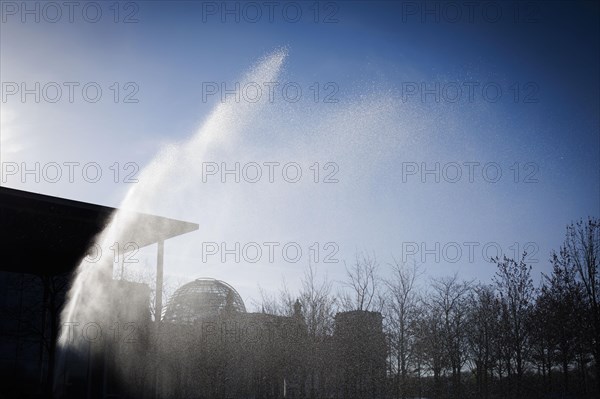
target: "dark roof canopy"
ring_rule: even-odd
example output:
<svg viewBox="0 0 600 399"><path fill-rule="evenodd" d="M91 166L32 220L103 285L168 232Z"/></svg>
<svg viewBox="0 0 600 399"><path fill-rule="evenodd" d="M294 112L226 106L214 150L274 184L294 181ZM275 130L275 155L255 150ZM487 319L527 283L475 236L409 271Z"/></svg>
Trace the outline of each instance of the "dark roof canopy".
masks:
<svg viewBox="0 0 600 399"><path fill-rule="evenodd" d="M76 267L97 234L101 232L116 209L104 206L28 192L4 187L0 187L0 271L6 271L41 274L56 274L71 271ZM129 228L120 233L118 241L123 245L129 242L137 244L140 248L166 239L197 230L198 224L181 221L142 213L125 212L134 219Z"/></svg>

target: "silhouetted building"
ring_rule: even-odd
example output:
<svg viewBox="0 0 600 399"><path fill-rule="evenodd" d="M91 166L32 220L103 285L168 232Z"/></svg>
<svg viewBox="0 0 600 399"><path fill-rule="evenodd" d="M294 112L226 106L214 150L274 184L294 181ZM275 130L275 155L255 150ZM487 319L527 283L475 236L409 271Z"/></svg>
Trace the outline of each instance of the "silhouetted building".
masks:
<svg viewBox="0 0 600 399"><path fill-rule="evenodd" d="M337 397L350 399L355 398L378 398L384 395L383 389L385 384L387 348L382 326L382 316L379 312L359 311L351 311L336 314L335 319L334 345L337 359L338 387Z"/></svg>
<svg viewBox="0 0 600 399"><path fill-rule="evenodd" d="M386 348L380 313L358 311L341 313L336 316L334 334L317 342L310 339L299 302L294 305L294 316L279 316L262 313L247 313L240 297L233 287L221 281L203 278L185 285L176 291L168 305L157 342L157 353L160 363L157 373L157 393L163 398L196 397L256 398L302 398L306 397L375 398L383 397L386 365Z"/></svg>
<svg viewBox="0 0 600 399"><path fill-rule="evenodd" d="M178 289L169 301L156 343L157 355L161 362L157 370L157 392L159 397L169 398L190 397L261 398L300 397L293 389L300 386L298 367L302 362L300 356L306 336L306 327L301 317L284 317L260 313L247 313L244 303L236 290L225 282L212 279L202 278L187 284Z"/></svg>
<svg viewBox="0 0 600 399"><path fill-rule="evenodd" d="M108 207L7 188L0 188L0 315L0 397L39 397L50 398L56 396L55 385L63 381L65 376L56 372L59 356L57 345L61 312L72 273L87 252L95 237L104 229L116 209ZM199 229L196 224L145 214L127 212L131 222L120 231L119 243L133 243L138 248L158 243L159 247L169 238ZM75 397L81 398L90 397L90 392L96 392L99 388L86 378ZM126 304L114 304L116 316ZM140 297L146 297L144 304L150 304L147 292Z"/></svg>
<svg viewBox="0 0 600 399"><path fill-rule="evenodd" d="M283 398L328 397L335 398L382 397L386 354L380 314L372 312L347 312L336 315L334 335L316 339L309 337L300 304L296 302L291 316L280 316L262 313L249 313L237 291L225 282L206 278L195 280L176 291L165 309L162 321L151 321L150 288L144 284L116 280L108 282L109 304L102 304L113 310L105 320L75 320L69 325L59 327L60 317L71 275L98 233L105 227L116 209L0 187L0 251L3 257L0 269L0 396L15 397L108 398ZM198 225L150 215L133 214L132 222L120 230L122 243L134 242L138 248L158 243L157 272L157 287L162 287L163 240L198 229ZM59 350L57 344L60 328L68 329L69 349ZM163 315L161 290L155 293L154 312Z"/></svg>

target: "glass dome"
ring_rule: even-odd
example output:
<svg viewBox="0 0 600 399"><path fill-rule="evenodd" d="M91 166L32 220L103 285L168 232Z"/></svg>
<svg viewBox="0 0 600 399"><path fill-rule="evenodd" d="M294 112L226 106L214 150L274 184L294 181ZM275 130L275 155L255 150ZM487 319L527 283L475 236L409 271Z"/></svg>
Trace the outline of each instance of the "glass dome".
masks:
<svg viewBox="0 0 600 399"><path fill-rule="evenodd" d="M222 311L246 312L244 303L238 292L228 284L222 281L210 278L200 278L182 286L175 292L168 303L163 321L187 324L192 324L204 318L219 315Z"/></svg>

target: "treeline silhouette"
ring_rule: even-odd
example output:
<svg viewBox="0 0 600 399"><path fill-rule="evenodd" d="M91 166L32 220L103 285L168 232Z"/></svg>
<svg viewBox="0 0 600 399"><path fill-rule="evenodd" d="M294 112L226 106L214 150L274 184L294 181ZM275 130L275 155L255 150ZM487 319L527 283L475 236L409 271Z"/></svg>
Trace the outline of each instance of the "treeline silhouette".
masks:
<svg viewBox="0 0 600 399"><path fill-rule="evenodd" d="M385 380L381 380L383 396L397 398L461 399L466 398L597 398L600 392L600 220L595 217L567 225L564 244L550 255L551 273L542 274L540 284L534 284L531 265L526 264L526 253L521 259L495 258L496 273L490 282L465 281L457 275L439 278L425 278L423 269L415 263L391 262L391 271L383 273L374 255L359 253L352 265L346 267L347 275L341 290L334 292L334 282L327 279L318 279L314 267L308 266L299 292L292 294L285 285L275 294L261 290L261 300L254 303L261 312L285 316L294 315L294 305L300 304L310 339L314 344L307 367L312 371L308 377L311 397L323 397L327 392L320 392L319 376L327 373L328 360L318 354L319 342L327 342L335 332L335 314L346 311L381 312L387 347Z"/></svg>

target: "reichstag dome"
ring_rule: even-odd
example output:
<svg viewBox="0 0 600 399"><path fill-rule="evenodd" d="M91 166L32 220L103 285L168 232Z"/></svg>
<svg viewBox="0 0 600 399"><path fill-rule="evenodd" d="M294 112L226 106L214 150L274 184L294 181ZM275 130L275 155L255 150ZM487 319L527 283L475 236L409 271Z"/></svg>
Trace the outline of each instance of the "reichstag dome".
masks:
<svg viewBox="0 0 600 399"><path fill-rule="evenodd" d="M199 278L180 287L173 295L167 307L163 321L166 321L181 324L193 324L198 321L206 318L220 315L223 311L245 313L246 309L243 300L237 291L231 286L225 282L210 278Z"/></svg>

